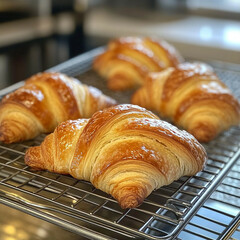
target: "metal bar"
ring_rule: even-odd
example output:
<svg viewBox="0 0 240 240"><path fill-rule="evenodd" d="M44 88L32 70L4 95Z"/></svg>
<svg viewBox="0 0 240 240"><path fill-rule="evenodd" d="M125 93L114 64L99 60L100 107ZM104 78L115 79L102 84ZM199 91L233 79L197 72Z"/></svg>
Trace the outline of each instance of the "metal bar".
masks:
<svg viewBox="0 0 240 240"><path fill-rule="evenodd" d="M48 209L52 211L60 212L62 214L66 214L66 216L70 215L68 216L74 217L75 214L73 210L76 210L72 208L59 203L58 204L67 209L70 210L71 214L66 211L62 209L57 207L53 207L45 204L46 205L39 204L28 200L14 194L8 193L3 190L0 189L0 202L5 203L3 204L8 205L8 201L4 201L3 199L7 198L8 200L12 200L18 204L24 204L25 206L26 213L27 213L28 206L30 210L31 206L33 206L37 207L44 209ZM118 231L123 233L124 234L133 234L139 237L143 237L145 239L155 239L155 238L139 231L132 230L131 228L125 227L116 223L111 223L109 220L100 218L96 216L90 215L80 211L77 211L77 217L80 218L84 219L85 221L89 221L97 225L101 225L105 226L114 231ZM55 204L55 202L42 196L37 197ZM37 196L35 194L25 191L21 190L23 192L33 196ZM51 219L51 223L56 223L58 226L58 222L55 222L56 219ZM19 190L17 187L10 186L15 190ZM65 226L66 229L68 229L70 223ZM9 204L9 206L17 207L14 205L10 205L10 201ZM9 186L5 185L8 187L11 187ZM65 221L64 218L63 221ZM45 218L40 218L43 219ZM74 232L77 233L79 232Z"/></svg>
<svg viewBox="0 0 240 240"><path fill-rule="evenodd" d="M214 198L215 197L210 196L209 199L215 200L221 203L225 203L226 205L226 202L222 200ZM229 207L236 207L236 205L228 202L227 205L228 203Z"/></svg>
<svg viewBox="0 0 240 240"><path fill-rule="evenodd" d="M184 228L189 221L195 214L199 208L203 205L204 202L211 194L217 187L230 170L233 165L234 165L235 161L239 158L240 154L240 148L233 158L229 161L221 172L221 173L216 176L213 180L212 182L213 182L206 190L202 195L198 202L195 205L195 206L190 209L184 218L184 220L179 228L179 232Z"/></svg>
<svg viewBox="0 0 240 240"><path fill-rule="evenodd" d="M184 231L190 233L195 236L200 237L205 240L215 240L213 238L209 238L202 234L195 232L193 232L187 229L184 229Z"/></svg>
<svg viewBox="0 0 240 240"><path fill-rule="evenodd" d="M103 47L99 47L88 52L75 57L65 62L58 65L47 70L49 72L61 72L65 73L69 75L73 75L73 73L78 74L82 73L82 71L86 71L86 65L89 64L89 62L91 63L94 58L103 52L105 48ZM70 71L73 69L75 69L75 71ZM86 64L85 66L84 63ZM79 67L80 65L80 69Z"/></svg>
<svg viewBox="0 0 240 240"><path fill-rule="evenodd" d="M61 218L42 212L39 211L34 208L31 208L29 203L29 201L27 207L22 204L15 201L8 196L4 196L3 192L1 191L0 192L1 197L0 200L1 203L19 210L41 219L57 225L63 228L72 232L88 238L90 239L103 240L107 240L112 239L114 238L109 238L109 236L105 236L100 233L92 231L91 229L86 228L82 226L80 227L72 223L69 223ZM47 209L49 209L43 206L39 205L38 205L37 207Z"/></svg>
<svg viewBox="0 0 240 240"><path fill-rule="evenodd" d="M203 215L201 215L197 213L193 216L198 217L204 219L208 221L212 221L210 222L220 225L224 227L226 227L226 225L220 222L213 219L207 217Z"/></svg>
<svg viewBox="0 0 240 240"><path fill-rule="evenodd" d="M198 225L200 224L192 223L192 222L188 224L191 225L195 227L199 228L199 227L203 230L207 231L214 234L218 234L218 232L214 230L212 230L212 229L208 227L209 228L201 226L201 227Z"/></svg>
<svg viewBox="0 0 240 240"><path fill-rule="evenodd" d="M226 228L226 230L221 234L223 235L219 237L218 240L225 240L229 239L239 226L240 224L240 214L239 212L238 216L236 216L230 224L228 228Z"/></svg>

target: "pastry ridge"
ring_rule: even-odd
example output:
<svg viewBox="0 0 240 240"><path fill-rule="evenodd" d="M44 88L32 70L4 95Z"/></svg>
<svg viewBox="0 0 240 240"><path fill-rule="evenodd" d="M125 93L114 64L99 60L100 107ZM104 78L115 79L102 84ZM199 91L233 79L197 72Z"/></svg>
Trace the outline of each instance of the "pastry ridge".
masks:
<svg viewBox="0 0 240 240"><path fill-rule="evenodd" d="M171 67L161 72L149 74L143 87L139 89L133 94L131 102L151 110L155 111L160 114L160 116L172 122L178 126L185 129L196 137L200 142L208 142L215 138L218 134L234 125L238 125L240 121L240 103L233 95L229 88L218 78L211 67L206 64L200 62L196 63L186 63L188 62L180 64L176 68Z"/></svg>
<svg viewBox="0 0 240 240"><path fill-rule="evenodd" d="M40 146L29 148L25 155L25 163L31 167L42 169L65 174L69 174L77 179L81 179L89 181L97 188L113 196L119 203L122 208L133 208L139 206L152 191L170 183L185 175L193 175L202 170L207 157L205 149L202 146L194 137L185 131L181 131L169 123L163 121L151 112L141 107L129 104L124 104L111 107L95 113L90 119L69 121L60 124L53 133L47 136Z"/></svg>
<svg viewBox="0 0 240 240"><path fill-rule="evenodd" d="M183 59L176 49L164 40L157 40L153 38L127 37L123 37L110 41L105 52L96 57L93 63L93 67L99 74L101 76L107 80L107 86L112 90L124 90L138 87L144 84L145 75L150 72L160 71L168 67L174 66L183 61Z"/></svg>
<svg viewBox="0 0 240 240"><path fill-rule="evenodd" d="M0 105L0 141L7 143L22 141L34 138L39 134L52 132L57 125L61 122L69 119L86 118L91 117L93 113L99 110L116 104L116 101L109 97L104 95L101 91L93 87L82 84L77 80L61 73L53 73L44 72L35 75L27 79L24 86L11 93L10 93L3 98Z"/></svg>

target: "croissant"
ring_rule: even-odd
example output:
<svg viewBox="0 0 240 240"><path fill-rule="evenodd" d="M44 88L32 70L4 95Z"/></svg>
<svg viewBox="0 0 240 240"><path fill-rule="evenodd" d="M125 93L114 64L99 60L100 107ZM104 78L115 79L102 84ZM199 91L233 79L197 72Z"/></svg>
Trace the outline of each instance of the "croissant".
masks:
<svg viewBox="0 0 240 240"><path fill-rule="evenodd" d="M145 77L149 72L160 71L171 66L176 66L180 62L184 60L173 46L162 40L155 40L151 38L127 37L123 37L118 39L110 41L106 51L94 60L93 67L104 79L107 79L107 85L110 90L124 90L141 86L144 82Z"/></svg>
<svg viewBox="0 0 240 240"><path fill-rule="evenodd" d="M143 108L129 104L124 104L111 107L97 112L89 119L71 120L61 123L52 134L48 135L40 146L29 148L25 155L25 163L31 167L39 169L45 169L53 172L72 175L75 179L81 179L89 181L97 188L113 196L119 203L122 208L133 208L139 206L143 201L153 190L170 183L184 175L193 175L202 169L206 159L206 153L204 149L194 137L185 131L181 131L169 123L160 120L157 116Z"/></svg>
<svg viewBox="0 0 240 240"><path fill-rule="evenodd" d="M208 64L200 63L183 63L174 68L170 68L158 73L151 73L147 78L145 86L139 89L133 94L131 102L156 112L159 113L162 118L165 118L172 122L179 127L183 128L196 137L201 142L208 142L217 136L221 132L227 129L233 125L239 124L240 120L240 105L237 99L233 96L231 91L227 87L217 76Z"/></svg>
<svg viewBox="0 0 240 240"><path fill-rule="evenodd" d="M0 105L0 142L9 143L21 141L34 138L41 133L45 133L52 132L59 123L68 119L87 118L91 116L95 111L117 104L114 100L102 94L102 92L95 88L82 84L77 80L60 73L41 73L31 77L26 81L24 86L9 94L4 97Z"/></svg>

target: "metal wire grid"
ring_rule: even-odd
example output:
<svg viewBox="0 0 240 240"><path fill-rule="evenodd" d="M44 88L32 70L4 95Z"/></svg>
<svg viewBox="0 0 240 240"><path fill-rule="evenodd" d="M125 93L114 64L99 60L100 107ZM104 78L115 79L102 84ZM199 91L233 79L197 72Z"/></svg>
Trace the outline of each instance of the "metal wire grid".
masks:
<svg viewBox="0 0 240 240"><path fill-rule="evenodd" d="M224 233L222 237L219 238L219 240L222 239L220 240L225 240L229 239L236 240L240 239L240 215L239 213L237 217L235 217L235 218L231 223L230 227L227 228Z"/></svg>
<svg viewBox="0 0 240 240"><path fill-rule="evenodd" d="M240 217L238 217L238 220L229 233L229 234L226 235L226 238L223 239L237 240L240 239Z"/></svg>
<svg viewBox="0 0 240 240"><path fill-rule="evenodd" d="M152 193L142 205L138 208L130 210L122 210L116 202L116 201L106 194L94 188L90 183L83 181L78 181L70 177L43 171L34 171L24 164L24 152L29 146L38 145L41 141L43 136L36 140L20 144L4 145L0 146L0 179L1 185L5 186L11 193L11 189L19 191L18 194L24 193L30 196L30 198L18 199L24 203L31 205L29 201L33 197L37 207L41 206L43 200L55 208L60 210L64 208L77 214L86 216L100 224L104 223L116 229L120 229L126 233L138 235L147 239L168 237L175 233L181 225L187 212L196 205L203 193L213 181L213 179L223 171L227 163L237 154L240 140L240 128L234 128L223 134L216 140L206 147L209 157L209 159L203 171L190 178L184 177L179 180ZM226 142L223 147L220 142Z"/></svg>
<svg viewBox="0 0 240 240"><path fill-rule="evenodd" d="M186 239L207 240L240 239L240 201L239 197L240 189L240 159L239 159L221 183L204 204L189 222L185 228L179 235L179 239Z"/></svg>
<svg viewBox="0 0 240 240"><path fill-rule="evenodd" d="M173 237L179 232L191 215L195 213L202 203L214 189L216 185L224 176L237 159L239 155L240 129L237 126L224 133L205 147L208 153L209 158L203 171L190 178L184 177L152 193L139 208L128 210L122 210L116 202L116 201L106 194L94 188L90 183L83 181L78 181L70 177L42 171L34 171L24 164L24 153L28 147L40 144L45 135L40 136L34 140L18 144L6 145L0 145L0 190L1 202L20 209L21 206L25 206L25 211L83 235L94 238L114 237L119 239L119 236L123 237L152 239ZM103 81L99 81L96 75L93 71L89 71L78 76L80 80L100 88L108 95L113 94L108 91L104 85ZM229 71L227 76L232 78L228 84L235 92L239 96L238 88L234 88L231 84L236 84L236 76L240 76L239 72ZM114 97L121 102L129 102L129 98L115 93ZM66 69L62 72L76 74L76 64L80 64L76 60L74 64L69 65L75 69L74 71ZM89 58L83 67L78 69L78 72L84 72L84 68L89 67ZM211 208L207 205L211 199L204 204L204 207ZM59 71L59 68L55 68L54 71ZM222 72L226 75L226 70ZM220 75L222 70L219 69Z"/></svg>

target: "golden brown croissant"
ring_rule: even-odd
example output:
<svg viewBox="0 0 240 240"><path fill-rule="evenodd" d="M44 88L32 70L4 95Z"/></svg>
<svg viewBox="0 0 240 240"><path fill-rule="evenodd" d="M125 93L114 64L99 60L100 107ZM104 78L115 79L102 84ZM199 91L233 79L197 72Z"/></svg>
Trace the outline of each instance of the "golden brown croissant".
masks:
<svg viewBox="0 0 240 240"><path fill-rule="evenodd" d="M192 175L201 170L206 159L206 153L204 149L194 137L185 131L181 131L172 125L159 119L156 115L145 109L138 106L128 104L124 104L105 109L96 113L88 120L73 120L62 123L55 129L54 133L48 135L40 146L29 148L25 156L25 162L28 166L64 174L71 174L74 178L90 181L97 188L112 195L119 203L122 208L134 208L141 204L143 201L152 191L170 183L184 175Z"/></svg>
<svg viewBox="0 0 240 240"><path fill-rule="evenodd" d="M16 142L34 138L41 133L45 133L52 132L59 123L69 119L86 118L90 117L95 111L117 104L114 100L102 94L102 92L95 88L82 84L77 80L60 73L42 73L33 76L26 81L24 86L18 89L14 92L7 95L3 98L0 107L0 141L7 143Z"/></svg>
<svg viewBox="0 0 240 240"><path fill-rule="evenodd" d="M230 126L239 124L240 120L240 104L224 83L219 80L219 79L210 67L203 63L184 63L175 68L169 68L159 73L153 73L149 75L145 85L136 91L132 98L132 103L150 109L159 113L161 117L170 119L176 125L183 128L195 136L200 142L207 142L213 139L221 132L229 128Z"/></svg>
<svg viewBox="0 0 240 240"><path fill-rule="evenodd" d="M102 54L97 57L94 61L93 67L103 78L107 79L108 87L112 90L123 90L127 89L141 86L143 84L146 74L150 72L159 71L171 66L175 66L182 61L182 58L175 48L166 42L162 40L155 40L150 38L128 37L123 37L112 41L111 40L106 51Z"/></svg>

